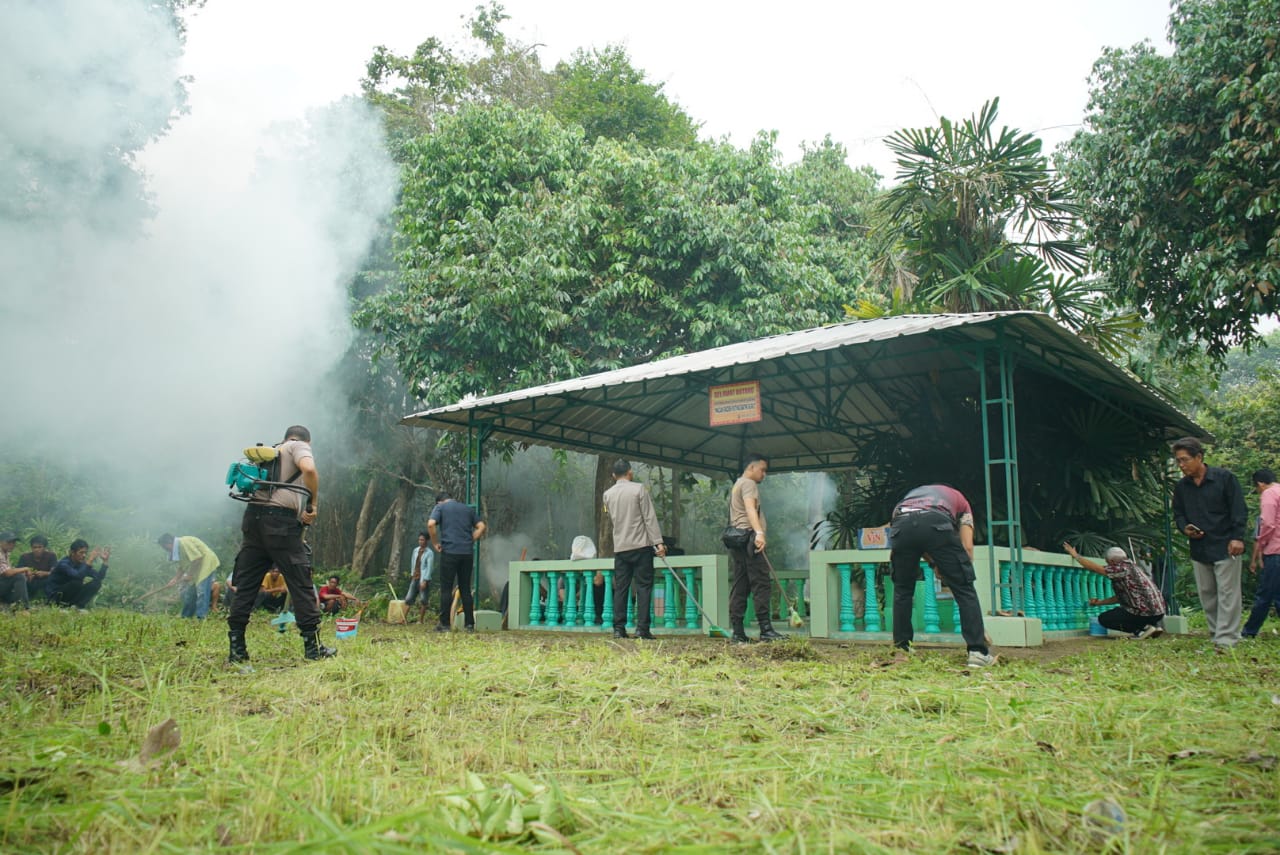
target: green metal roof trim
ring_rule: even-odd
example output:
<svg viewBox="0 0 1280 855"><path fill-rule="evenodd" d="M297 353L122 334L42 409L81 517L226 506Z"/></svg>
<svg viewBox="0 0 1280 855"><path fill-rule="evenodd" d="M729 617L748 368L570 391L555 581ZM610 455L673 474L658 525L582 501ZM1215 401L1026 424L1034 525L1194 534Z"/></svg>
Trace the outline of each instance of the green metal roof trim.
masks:
<svg viewBox="0 0 1280 855"><path fill-rule="evenodd" d="M1205 436L1205 431L1131 373L1115 365L1048 316L1038 312L997 312L956 315L914 315L848 322L759 339L502 394L476 398L406 416L401 424L457 430L488 427L489 436L588 452L608 454L711 473L735 473L744 449L768 455L772 471L838 470L854 463L860 443L885 430L911 435L899 412L945 375L952 388L978 389L977 359L982 350L1003 347L1014 357L1018 375L1028 371L1055 377L1144 431L1167 437L1186 435ZM764 419L755 423L710 428L708 387L725 383L760 380Z"/></svg>

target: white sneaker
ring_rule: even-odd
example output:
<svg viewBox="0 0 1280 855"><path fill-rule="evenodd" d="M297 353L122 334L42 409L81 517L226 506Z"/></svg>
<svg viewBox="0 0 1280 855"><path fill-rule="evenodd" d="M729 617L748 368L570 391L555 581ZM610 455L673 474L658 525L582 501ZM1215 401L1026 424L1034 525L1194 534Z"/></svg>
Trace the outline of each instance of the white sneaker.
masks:
<svg viewBox="0 0 1280 855"><path fill-rule="evenodd" d="M987 653L985 654L978 651L969 651L967 662L967 667L972 668L983 668L992 666L998 661L998 655Z"/></svg>
<svg viewBox="0 0 1280 855"><path fill-rule="evenodd" d="M1140 640L1157 637L1163 634L1164 630L1157 624L1150 624L1140 631L1134 634L1133 637Z"/></svg>

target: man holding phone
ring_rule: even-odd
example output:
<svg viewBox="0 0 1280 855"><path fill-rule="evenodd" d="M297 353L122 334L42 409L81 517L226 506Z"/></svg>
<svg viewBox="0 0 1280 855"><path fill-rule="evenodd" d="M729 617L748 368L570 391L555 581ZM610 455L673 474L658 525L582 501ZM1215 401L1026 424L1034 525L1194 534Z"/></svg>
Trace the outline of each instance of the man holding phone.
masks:
<svg viewBox="0 0 1280 855"><path fill-rule="evenodd" d="M1188 437L1177 440L1172 446L1173 456L1184 477L1174 486L1173 513L1179 529L1188 537L1198 592L1213 643L1220 652L1233 648L1240 638L1242 560L1247 514L1243 492L1238 481L1232 473L1223 468L1207 466L1204 461L1204 450L1198 439Z"/></svg>

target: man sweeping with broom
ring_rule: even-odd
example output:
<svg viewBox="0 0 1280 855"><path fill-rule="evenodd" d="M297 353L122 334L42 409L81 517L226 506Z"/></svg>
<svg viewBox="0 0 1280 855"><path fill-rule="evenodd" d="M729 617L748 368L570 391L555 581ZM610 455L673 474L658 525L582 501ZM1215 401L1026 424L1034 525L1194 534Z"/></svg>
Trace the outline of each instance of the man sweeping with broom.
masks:
<svg viewBox="0 0 1280 855"><path fill-rule="evenodd" d="M650 631L650 618L655 556L666 557L666 546L660 531L652 500L644 486L634 481L631 465L625 460L618 460L611 466L615 484L603 493L604 507L613 525L614 568L613 611L614 617L613 638L626 638L627 600L634 584L636 599L635 615L636 638L650 640L655 638Z"/></svg>
<svg viewBox="0 0 1280 855"><path fill-rule="evenodd" d="M752 453L747 456L743 472L731 490L729 509L729 526L743 533L741 546L728 546L731 566L730 615L732 633L731 644L746 644L754 641L745 634L744 622L748 595L753 595L760 641L768 642L786 639L785 635L774 630L771 622L770 607L771 591L770 568L764 553L766 546L766 527L760 500L759 485L767 475L768 461L763 455Z"/></svg>

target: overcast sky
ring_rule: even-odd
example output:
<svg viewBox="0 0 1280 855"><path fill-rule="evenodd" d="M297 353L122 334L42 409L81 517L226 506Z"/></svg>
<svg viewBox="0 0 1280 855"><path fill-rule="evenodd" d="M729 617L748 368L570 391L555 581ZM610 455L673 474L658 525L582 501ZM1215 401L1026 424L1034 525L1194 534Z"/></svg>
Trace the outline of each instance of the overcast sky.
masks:
<svg viewBox="0 0 1280 855"><path fill-rule="evenodd" d="M537 43L546 66L581 48L621 43L640 67L703 126L703 135L745 146L759 130L776 130L785 160L797 159L801 143L830 135L848 148L852 165L871 164L888 179L894 168L881 139L898 128L934 124L937 116L966 117L990 97L1000 96L1002 122L1041 135L1048 149L1069 135L1084 115L1089 70L1105 46L1127 47L1146 38L1164 47L1168 0L969 0L901 0L895 3L822 2L742 3L653 0L643 3L567 0L508 0L506 32L522 41ZM160 180L175 179L197 158L234 158L249 170L263 127L357 90L364 64L377 44L405 54L430 35L463 46L464 21L477 0L210 0L190 18L184 70L193 77L190 113L145 161Z"/></svg>

